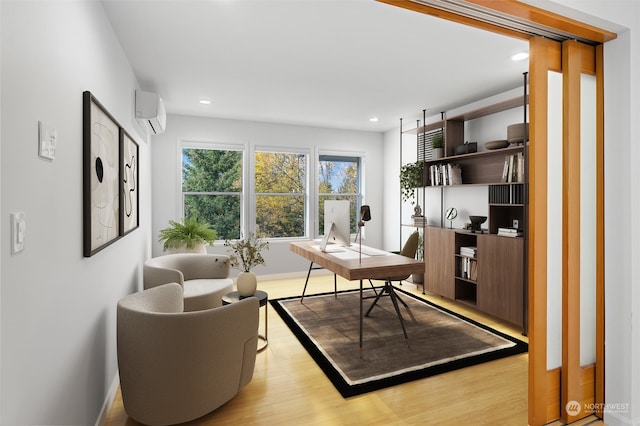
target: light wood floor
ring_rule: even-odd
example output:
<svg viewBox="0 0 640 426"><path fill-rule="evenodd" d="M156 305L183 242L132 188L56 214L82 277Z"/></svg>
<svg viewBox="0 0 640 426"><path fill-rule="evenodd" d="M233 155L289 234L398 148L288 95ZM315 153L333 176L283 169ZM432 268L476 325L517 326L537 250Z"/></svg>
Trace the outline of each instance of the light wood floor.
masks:
<svg viewBox="0 0 640 426"><path fill-rule="evenodd" d="M212 413L187 425L371 425L375 424L396 425L527 425L527 386L528 354L523 354L345 399L337 391L276 313L268 306L268 348L258 353L253 380L236 397ZM519 328L434 296L424 296L430 300L487 324L496 329L526 341ZM259 282L259 288L268 292L270 298L301 295L304 278ZM107 419L107 426L139 425L126 416L119 390ZM333 291L333 276L316 271L309 284L308 294ZM356 288L358 284L339 279L338 290ZM581 424L604 424L592 420ZM421 290L412 290L415 294L422 296ZM259 327L263 330L264 321L263 316ZM404 285L404 289L411 289L411 285ZM261 308L262 317L265 309Z"/></svg>

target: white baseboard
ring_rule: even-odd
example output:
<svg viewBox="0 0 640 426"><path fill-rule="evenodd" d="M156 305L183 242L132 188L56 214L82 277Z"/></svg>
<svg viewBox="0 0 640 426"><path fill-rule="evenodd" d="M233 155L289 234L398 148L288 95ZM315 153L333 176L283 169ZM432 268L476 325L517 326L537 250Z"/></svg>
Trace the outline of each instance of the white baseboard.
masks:
<svg viewBox="0 0 640 426"><path fill-rule="evenodd" d="M119 385L119 375L120 374L116 373L105 399L102 408L96 421L95 426L105 426L107 421L108 416L117 392Z"/></svg>

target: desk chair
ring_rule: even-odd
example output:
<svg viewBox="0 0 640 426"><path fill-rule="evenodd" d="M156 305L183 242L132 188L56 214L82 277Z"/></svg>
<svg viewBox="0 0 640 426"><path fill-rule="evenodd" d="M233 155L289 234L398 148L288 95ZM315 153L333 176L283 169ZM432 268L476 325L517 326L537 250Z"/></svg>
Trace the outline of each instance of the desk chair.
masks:
<svg viewBox="0 0 640 426"><path fill-rule="evenodd" d="M398 301L400 301L406 308L407 304L396 294L392 282L395 281L401 281L407 279L410 275L390 277L384 279L385 283L383 288L378 293L365 315L367 317L383 295L388 295L391 299L402 327L405 338L406 340L408 338L403 318L399 310ZM419 235L417 231L410 235L399 254L411 258L415 258L419 240Z"/></svg>

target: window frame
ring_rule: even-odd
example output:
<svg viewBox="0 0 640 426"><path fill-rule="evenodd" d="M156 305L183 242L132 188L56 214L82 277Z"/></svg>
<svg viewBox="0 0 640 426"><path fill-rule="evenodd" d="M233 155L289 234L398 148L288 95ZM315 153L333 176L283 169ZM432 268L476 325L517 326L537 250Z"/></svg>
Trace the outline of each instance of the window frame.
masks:
<svg viewBox="0 0 640 426"><path fill-rule="evenodd" d="M246 172L248 164L248 144L237 144L217 142L212 140L180 139L177 145L177 200L177 206L176 210L181 218L185 218L185 192L182 191L183 149L206 149L215 150L238 151L242 153L242 189L239 193L235 192L199 192L194 194L209 195L234 195L239 194L240 202L240 233L242 236L247 228L247 221L248 221L246 209L249 190L247 186L247 179ZM219 242L225 241L222 239L215 240Z"/></svg>
<svg viewBox="0 0 640 426"><path fill-rule="evenodd" d="M315 169L314 174L314 205L313 209L314 215L314 225L313 232L314 238L320 238L323 236L320 232L320 225L319 221L321 216L319 209L319 203L320 199L325 193L321 194L319 190L320 181L319 172L319 163L323 157L335 157L335 162L339 159L358 159L358 170L357 183L358 191L356 194L346 193L339 195L355 195L356 201L355 211L359 212L360 207L365 203L364 198L365 188L366 182L365 175L366 154L362 151L346 151L318 149L316 153L314 165ZM350 237L354 237L353 232ZM364 237L364 228L363 235Z"/></svg>
<svg viewBox="0 0 640 426"><path fill-rule="evenodd" d="M298 196L302 195L304 198L304 232L302 236L270 237L265 239L272 241L277 241L300 240L309 239L311 216L309 213L311 209L309 204L311 187L310 182L311 170L311 150L307 148L297 147L274 146L258 145L253 148L251 158L250 179L251 185L250 190L251 196L249 201L250 211L250 223L252 231L255 232L257 225L257 204L256 200L258 195L294 195ZM304 155L305 159L305 177L304 181L305 189L304 193L288 193L284 194L280 193L266 193L262 192L258 193L256 190L256 178L255 174L256 166L256 152L278 153L289 154Z"/></svg>

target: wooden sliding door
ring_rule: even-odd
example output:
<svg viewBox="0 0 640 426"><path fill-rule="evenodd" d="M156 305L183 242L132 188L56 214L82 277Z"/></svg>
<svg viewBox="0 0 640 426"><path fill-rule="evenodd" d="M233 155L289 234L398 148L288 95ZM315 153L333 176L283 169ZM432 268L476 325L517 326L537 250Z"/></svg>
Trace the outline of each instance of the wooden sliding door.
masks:
<svg viewBox="0 0 640 426"><path fill-rule="evenodd" d="M378 0L386 3L509 36L526 39L530 42L529 94L530 98L529 216L528 265L529 357L529 425L542 425L560 418L568 423L591 414L603 415L598 410L604 402L604 236L603 88L602 44L615 38L615 34L515 0L457 0L445 2L434 0Z"/></svg>

